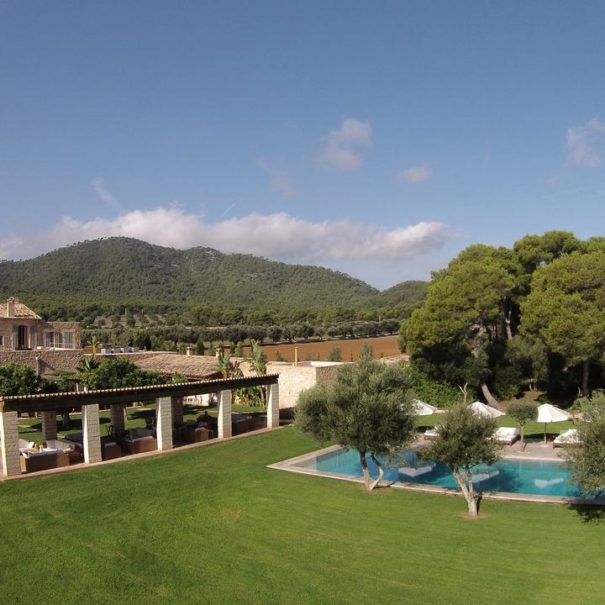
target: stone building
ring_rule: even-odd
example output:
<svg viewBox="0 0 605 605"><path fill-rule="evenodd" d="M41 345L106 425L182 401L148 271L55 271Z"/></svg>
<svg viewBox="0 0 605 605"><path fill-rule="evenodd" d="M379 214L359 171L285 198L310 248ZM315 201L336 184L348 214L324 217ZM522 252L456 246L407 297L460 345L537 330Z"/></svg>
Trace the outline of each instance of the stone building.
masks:
<svg viewBox="0 0 605 605"><path fill-rule="evenodd" d="M39 350L73 350L81 348L80 333L80 326L78 322L47 322L16 298L11 297L4 303L0 303L0 352Z"/></svg>

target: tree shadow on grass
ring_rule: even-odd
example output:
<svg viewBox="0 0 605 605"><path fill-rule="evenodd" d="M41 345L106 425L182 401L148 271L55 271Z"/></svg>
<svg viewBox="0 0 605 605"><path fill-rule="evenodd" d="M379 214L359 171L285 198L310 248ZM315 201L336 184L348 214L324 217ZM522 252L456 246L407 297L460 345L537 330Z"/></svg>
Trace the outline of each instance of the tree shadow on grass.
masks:
<svg viewBox="0 0 605 605"><path fill-rule="evenodd" d="M580 503L572 503L567 507L571 510L575 511L584 523L598 523L605 519L605 506Z"/></svg>
<svg viewBox="0 0 605 605"><path fill-rule="evenodd" d="M156 414L156 411L152 409L150 410L141 409L139 410L130 411L128 415L129 419L134 420L138 419L155 418Z"/></svg>

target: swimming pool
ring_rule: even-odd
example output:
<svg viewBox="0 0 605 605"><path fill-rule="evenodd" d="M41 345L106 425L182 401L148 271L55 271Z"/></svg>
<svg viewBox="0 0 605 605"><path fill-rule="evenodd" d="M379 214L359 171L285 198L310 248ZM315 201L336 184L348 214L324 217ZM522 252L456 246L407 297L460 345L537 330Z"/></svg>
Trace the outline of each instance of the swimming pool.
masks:
<svg viewBox="0 0 605 605"><path fill-rule="evenodd" d="M475 490L486 493L506 493L550 498L555 497L569 499L584 499L588 497L572 482L570 472L564 463L552 461L509 459L501 459L493 465L479 465L473 469ZM424 459L415 449L407 449L391 460L385 460L385 479L396 483L458 490L456 482L448 468L443 464ZM362 473L357 451L338 448L321 454L321 452L292 461L291 470L295 467L308 472L323 473L344 478L361 477ZM377 468L368 460L372 476L377 476ZM280 464L278 468L288 468Z"/></svg>

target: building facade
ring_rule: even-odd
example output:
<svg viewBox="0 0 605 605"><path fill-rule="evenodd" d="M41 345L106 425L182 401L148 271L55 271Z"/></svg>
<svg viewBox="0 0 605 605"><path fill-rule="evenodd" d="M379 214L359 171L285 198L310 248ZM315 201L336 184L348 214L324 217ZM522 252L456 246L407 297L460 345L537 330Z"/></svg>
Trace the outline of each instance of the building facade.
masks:
<svg viewBox="0 0 605 605"><path fill-rule="evenodd" d="M0 352L12 351L43 350L72 350L81 348L80 331L80 324L76 322L47 322L16 298L11 297L4 303L0 303Z"/></svg>

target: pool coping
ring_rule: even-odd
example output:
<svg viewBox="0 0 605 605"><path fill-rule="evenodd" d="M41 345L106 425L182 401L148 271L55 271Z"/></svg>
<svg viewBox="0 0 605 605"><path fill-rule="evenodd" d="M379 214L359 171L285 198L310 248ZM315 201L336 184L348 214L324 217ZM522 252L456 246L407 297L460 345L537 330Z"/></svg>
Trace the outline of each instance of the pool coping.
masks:
<svg viewBox="0 0 605 605"><path fill-rule="evenodd" d="M313 458L331 453L339 450L346 449L339 445L333 445L315 451L267 465L267 468L305 475L341 480L360 484L364 483L364 478L306 468L297 465ZM558 496L546 496L527 494L520 494L509 492L487 492L481 492L481 499L554 504L605 506L605 499L593 499ZM382 480L378 486L383 487L388 487L396 489L462 497L462 493L456 489L439 487L406 482L397 482ZM512 454L502 456L507 459L539 461L558 464L564 463L564 460L555 460L548 458L530 457Z"/></svg>

